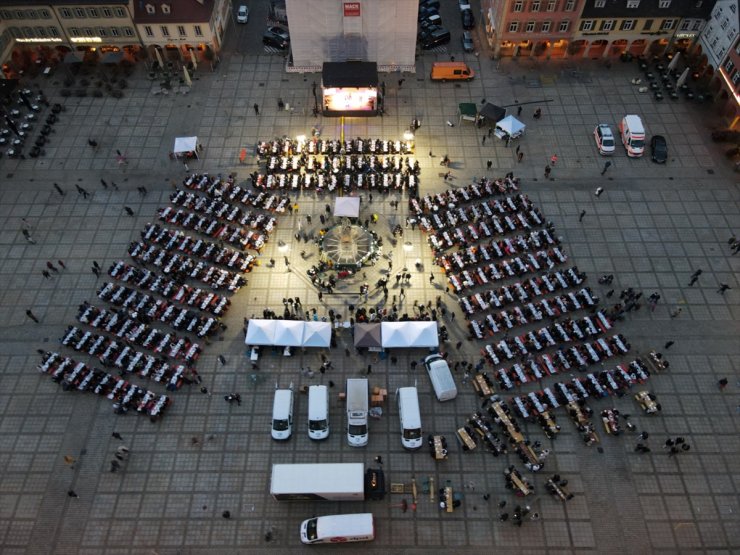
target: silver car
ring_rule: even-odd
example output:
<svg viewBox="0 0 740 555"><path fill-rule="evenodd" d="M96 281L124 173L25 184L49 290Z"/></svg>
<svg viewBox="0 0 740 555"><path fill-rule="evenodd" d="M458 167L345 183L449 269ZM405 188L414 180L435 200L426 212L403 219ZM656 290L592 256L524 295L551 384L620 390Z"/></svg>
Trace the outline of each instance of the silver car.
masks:
<svg viewBox="0 0 740 555"><path fill-rule="evenodd" d="M615 149L615 141L613 133L609 125L607 124L598 124L594 130L594 136L596 144L600 154L605 155L610 155L614 153Z"/></svg>
<svg viewBox="0 0 740 555"><path fill-rule="evenodd" d="M471 32L467 31L464 31L462 37L462 44L464 52L474 52L474 44Z"/></svg>

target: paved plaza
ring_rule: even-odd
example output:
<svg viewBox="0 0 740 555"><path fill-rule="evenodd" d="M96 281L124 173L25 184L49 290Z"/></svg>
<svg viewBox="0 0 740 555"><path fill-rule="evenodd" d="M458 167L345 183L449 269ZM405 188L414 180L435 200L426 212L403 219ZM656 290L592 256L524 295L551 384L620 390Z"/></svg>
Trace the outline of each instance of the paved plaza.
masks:
<svg viewBox="0 0 740 555"><path fill-rule="evenodd" d="M288 553L318 549L301 546L297 526L312 515L371 511L376 517L376 541L332 550L337 552L416 553L453 549L461 553L573 553L738 552L740 545L739 489L740 256L732 256L727 239L740 232L738 177L708 133L719 124L709 109L682 100L657 102L629 82L638 75L637 64L499 62L454 52L480 75L471 84L435 84L428 79L431 62L447 57L427 53L418 60L417 74L381 74L387 86L385 117L346 120L345 136L399 140L415 116L422 124L416 135L416 154L421 166L421 196L514 171L522 190L552 223L570 261L588 274L587 284L610 306L597 277L613 272L616 292L628 287L662 296L654 312L644 305L615 326L633 345L628 360L675 341L665 353L670 370L652 376L646 385L664 407L661 415L646 417L630 395L591 402L602 441L587 448L562 408L555 412L563 431L551 443L535 423L524 423L526 434L553 450L541 474L526 472L514 454L496 458L481 449L463 453L453 436L482 401L457 373L458 399L437 403L421 364L413 372L409 363L427 354L421 350L398 350L396 364L371 354L344 356L352 336L343 330L329 352L334 367L320 375L321 355L313 349L287 358L263 348L256 384L243 345L243 318L260 317L266 307L282 314L284 297L297 297L324 317L330 309L349 317L348 304L358 303L361 280L344 283L320 302L305 270L317 261L316 247L293 240L296 229L317 232L327 198L292 194L298 213L282 215L245 288L232 297L226 332L208 345L196 366L211 396L192 384L170 394L174 402L158 423L137 415L115 416L109 400L86 393L66 392L37 369L40 348L95 363L58 345L84 299L105 307L96 295L112 262L128 259L127 246L169 201L173 186L187 175L183 164L169 159L175 136L197 135L205 150L189 167L192 172L235 173L241 186L258 167L254 151L258 140L309 134L318 124L323 138L340 138L340 120L312 117L311 83L320 76L285 74L281 57L257 51L246 55L233 45L213 73L201 67L189 94L154 95L144 68L137 68L122 99L59 97L61 72L26 83L66 106L44 158L0 161L2 348L0 359L0 550L4 555L55 553L105 554ZM360 503L277 502L268 495L271 464L298 462L372 462L381 454L388 483L449 483L463 495L462 505L451 515L439 510L436 498L420 493L416 510L401 511L410 494L388 494L385 500ZM471 341L455 296L444 291L443 277L420 230L405 229L406 248L391 245L391 229L409 215L405 195L363 197L362 219L379 214L376 227L397 269L407 266L413 275L404 308L441 297L448 310L449 360L478 362L483 341ZM271 441L269 430L274 385L330 383L332 433L327 441L315 444L306 435L307 397L297 395L295 436L285 444ZM628 112L642 115L649 135L663 133L670 146L667 166L626 157L620 145L605 176L591 136L596 122L615 124ZM372 420L368 448L354 449L346 444L344 407L337 398L346 378L362 376L371 364L370 384L390 391L380 420ZM424 432L445 434L450 444L450 459L436 463L425 448L412 454L401 449L393 391L417 383ZM526 135L509 146L457 118L457 103L486 101L502 105L522 104ZM609 406L629 415L639 431L649 431L650 454L636 453L637 431L614 438L603 433L596 414ZM520 500L504 488L503 469L515 463L536 487L535 495ZM499 501L529 505L542 516L519 527L499 520ZM554 473L561 474L576 497L564 504L547 493L543 482ZM670 458L662 443L682 435L692 449ZM118 473L109 473L110 460L121 443L131 450ZM384 261L365 271L370 285L388 272ZM451 180L444 181L438 160L446 153L451 158ZM45 279L46 262L59 260L67 267ZM224 402L223 395L240 392L241 407ZM503 398L539 389L536 383L504 394ZM559 157L548 180L543 171L553 154ZM23 239L23 217L36 244ZM93 193L87 200L76 194L75 184ZM104 269L99 279L90 271L94 260ZM696 269L704 270L695 286L687 286ZM250 152L244 165L237 160L242 147ZM127 166L117 164L117 149L127 156ZM368 306L382 302L382 293L374 292ZM164 387L133 378L161 394ZM717 381L728 377L729 385L721 392ZM308 366L316 372L310 379L300 371ZM278 111L279 97L290 109ZM26 318L28 308L41 322ZM517 144L525 156L516 162ZM720 295L720 282L732 288Z"/></svg>

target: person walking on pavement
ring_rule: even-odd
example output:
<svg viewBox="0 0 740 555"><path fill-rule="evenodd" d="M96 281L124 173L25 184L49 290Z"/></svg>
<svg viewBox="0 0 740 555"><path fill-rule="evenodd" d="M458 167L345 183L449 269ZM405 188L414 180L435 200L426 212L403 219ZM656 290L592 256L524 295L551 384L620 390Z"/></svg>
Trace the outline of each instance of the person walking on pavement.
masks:
<svg viewBox="0 0 740 555"><path fill-rule="evenodd" d="M579 215L579 222L582 222L583 219L586 214L586 210L585 209L581 211Z"/></svg>
<svg viewBox="0 0 740 555"><path fill-rule="evenodd" d="M551 168L549 164L545 166L544 174L545 178L549 178L551 172Z"/></svg>
<svg viewBox="0 0 740 555"><path fill-rule="evenodd" d="M667 341L664 345L664 349L669 349L675 342L671 340L669 341Z"/></svg>
<svg viewBox="0 0 740 555"><path fill-rule="evenodd" d="M518 163L522 163L521 162L524 156L524 153L520 151L517 155L518 161Z"/></svg>
<svg viewBox="0 0 740 555"><path fill-rule="evenodd" d="M46 279L50 279L51 277L50 273L46 270L42 270L42 274Z"/></svg>
<svg viewBox="0 0 740 555"><path fill-rule="evenodd" d="M25 313L27 317L34 321L36 324L40 323L40 321L33 312L29 309L27 309Z"/></svg>
<svg viewBox="0 0 740 555"><path fill-rule="evenodd" d="M697 282L699 277L703 272L701 269L697 269L691 276L690 282L689 282L688 286L692 286Z"/></svg>
<svg viewBox="0 0 740 555"><path fill-rule="evenodd" d="M732 288L727 284L725 283L720 283L717 292L723 295L724 295L725 291L726 291Z"/></svg>
<svg viewBox="0 0 740 555"><path fill-rule="evenodd" d="M259 109L259 105L256 103L254 103L253 108L255 115L259 116L260 114Z"/></svg>
<svg viewBox="0 0 740 555"><path fill-rule="evenodd" d="M492 167L492 162L493 161L489 160L487 162L487 170L490 171Z"/></svg>
<svg viewBox="0 0 740 555"><path fill-rule="evenodd" d="M100 276L100 269L96 267L93 266L91 270L93 270L92 271L96 277L97 278L101 277Z"/></svg>
<svg viewBox="0 0 740 555"><path fill-rule="evenodd" d="M22 234L27 241L32 244L36 244L36 241L32 238L28 229L22 229Z"/></svg>
<svg viewBox="0 0 740 555"><path fill-rule="evenodd" d="M128 216L133 217L134 215L134 211L128 206L123 206L124 210Z"/></svg>
<svg viewBox="0 0 740 555"><path fill-rule="evenodd" d="M62 260L58 260L58 263L61 268L66 270L67 269L66 266Z"/></svg>
<svg viewBox="0 0 740 555"><path fill-rule="evenodd" d="M598 197L603 193L604 189L603 187L598 187L595 191L595 196Z"/></svg>
<svg viewBox="0 0 740 555"><path fill-rule="evenodd" d="M518 105L517 112L517 116L520 116L522 112L523 109L521 105L519 107Z"/></svg>
<svg viewBox="0 0 740 555"><path fill-rule="evenodd" d="M605 163L602 171L601 174L603 176L612 164L611 161L606 161Z"/></svg>
<svg viewBox="0 0 740 555"><path fill-rule="evenodd" d="M108 186L107 182L103 179L101 177L100 181L105 190L106 189L108 188Z"/></svg>
<svg viewBox="0 0 740 555"><path fill-rule="evenodd" d="M87 199L89 195L88 191L77 184L75 184L76 190L77 188L78 195L82 195L84 199Z"/></svg>
<svg viewBox="0 0 740 555"><path fill-rule="evenodd" d="M65 196L66 194L57 183L53 183L53 186L59 194L61 197Z"/></svg>
<svg viewBox="0 0 740 555"><path fill-rule="evenodd" d="M554 167L556 164L558 160L558 158L556 154L553 154L550 159L550 165Z"/></svg>
<svg viewBox="0 0 740 555"><path fill-rule="evenodd" d="M485 144L487 136L485 134L482 138L482 145L485 146Z"/></svg>
<svg viewBox="0 0 740 555"><path fill-rule="evenodd" d="M728 383L728 379L726 378L722 378L718 381L718 385L721 392L723 390L727 387Z"/></svg>

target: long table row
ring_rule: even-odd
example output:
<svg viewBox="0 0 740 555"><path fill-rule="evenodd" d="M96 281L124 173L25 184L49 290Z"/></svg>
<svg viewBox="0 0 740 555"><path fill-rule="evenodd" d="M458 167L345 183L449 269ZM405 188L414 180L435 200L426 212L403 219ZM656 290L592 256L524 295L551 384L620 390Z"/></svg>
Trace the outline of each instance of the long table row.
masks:
<svg viewBox="0 0 740 555"><path fill-rule="evenodd" d="M259 142L256 151L258 155L263 158L273 155L318 154L328 155L333 154L413 154L413 143L399 140L393 141L370 138L359 138L342 140L332 139L322 139L318 137L313 137L307 140L285 138Z"/></svg>
<svg viewBox="0 0 740 555"><path fill-rule="evenodd" d="M278 213L284 213L291 205L291 200L288 196L271 194L263 191L255 193L237 185L231 177L224 179L220 176L211 176L207 174L192 174L183 180L182 184L187 188L203 192L211 198L224 198L230 201L237 202L247 207Z"/></svg>
<svg viewBox="0 0 740 555"><path fill-rule="evenodd" d="M409 208L412 214L420 216L426 213L435 213L444 208L453 208L460 204L478 201L490 198L494 196L513 193L519 190L518 179L508 177L504 179L489 179L483 178L476 182L461 188L452 189L433 195L427 195L423 198L409 197ZM523 195L523 200L529 204L528 196ZM512 201L505 199L506 204Z"/></svg>

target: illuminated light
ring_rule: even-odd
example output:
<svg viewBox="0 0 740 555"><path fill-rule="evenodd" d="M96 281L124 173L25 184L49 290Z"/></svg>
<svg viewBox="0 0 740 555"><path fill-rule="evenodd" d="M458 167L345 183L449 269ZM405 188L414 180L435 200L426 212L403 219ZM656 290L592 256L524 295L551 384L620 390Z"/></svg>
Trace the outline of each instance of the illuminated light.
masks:
<svg viewBox="0 0 740 555"><path fill-rule="evenodd" d="M413 250L413 245L412 243L407 241L407 242L404 243L403 247L404 251L409 252Z"/></svg>
<svg viewBox="0 0 740 555"><path fill-rule="evenodd" d="M410 142L414 140L414 134L410 130L406 130L403 134L403 138L405 141Z"/></svg>
<svg viewBox="0 0 740 555"><path fill-rule="evenodd" d="M101 43L103 42L101 37L73 37L69 40L74 43Z"/></svg>
<svg viewBox="0 0 740 555"><path fill-rule="evenodd" d="M17 38L15 42L24 43L40 43L59 42L63 42L61 38Z"/></svg>
<svg viewBox="0 0 740 555"><path fill-rule="evenodd" d="M357 88L348 87L344 88L327 88L323 90L324 109L335 112L358 111L372 111L376 110L377 104L377 89L373 88Z"/></svg>
<svg viewBox="0 0 740 555"><path fill-rule="evenodd" d="M296 138L296 140L302 143L306 141L306 136L304 135L298 135Z"/></svg>

